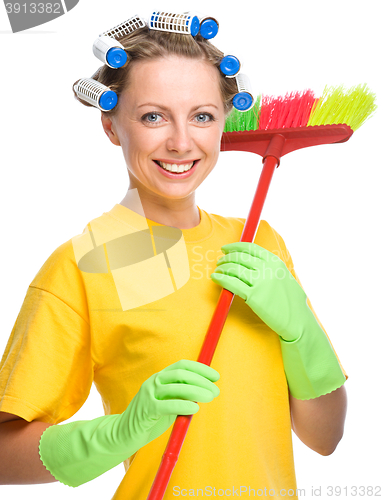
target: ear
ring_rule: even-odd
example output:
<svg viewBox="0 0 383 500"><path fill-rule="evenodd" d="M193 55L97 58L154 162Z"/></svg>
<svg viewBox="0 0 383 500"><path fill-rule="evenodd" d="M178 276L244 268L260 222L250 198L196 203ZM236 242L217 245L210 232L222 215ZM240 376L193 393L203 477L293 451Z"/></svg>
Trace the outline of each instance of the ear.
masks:
<svg viewBox="0 0 383 500"><path fill-rule="evenodd" d="M112 119L107 116L107 114L102 112L101 115L101 120L103 128L106 134L114 145L119 146L121 145L117 135L115 129Z"/></svg>

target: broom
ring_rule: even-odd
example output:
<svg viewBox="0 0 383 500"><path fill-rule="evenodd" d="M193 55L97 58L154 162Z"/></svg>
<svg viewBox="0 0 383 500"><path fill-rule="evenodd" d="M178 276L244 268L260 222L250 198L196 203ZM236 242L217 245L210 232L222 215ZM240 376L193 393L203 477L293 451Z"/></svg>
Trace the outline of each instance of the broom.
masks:
<svg viewBox="0 0 383 500"><path fill-rule="evenodd" d="M375 96L365 85L359 85L347 90L342 87L326 87L322 96L317 100L312 90L290 93L283 97L258 96L253 107L244 113L234 109L227 119L221 142L221 151L247 151L261 155L263 159L263 167L253 201L241 237L240 242L252 242L254 238L270 183L275 170L279 166L281 157L292 151L316 145L344 142L367 120L376 109ZM178 415L176 420L159 468L147 500L161 500L164 495L193 415ZM234 296L232 292L223 287L198 358L198 362L210 365Z"/></svg>

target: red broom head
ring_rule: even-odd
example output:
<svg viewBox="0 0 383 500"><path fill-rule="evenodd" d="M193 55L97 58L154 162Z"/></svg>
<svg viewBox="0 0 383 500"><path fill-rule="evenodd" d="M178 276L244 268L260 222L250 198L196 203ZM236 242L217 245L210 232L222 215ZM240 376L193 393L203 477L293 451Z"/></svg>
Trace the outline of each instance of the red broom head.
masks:
<svg viewBox="0 0 383 500"><path fill-rule="evenodd" d="M326 87L322 96L316 99L313 90L306 90L302 92L291 92L282 97L258 96L253 107L245 112L233 111L226 120L225 128L221 143L221 151L227 151L232 150L253 152L264 157L270 153L269 146L271 139L277 135L283 138L284 144L279 153L274 151L273 155L278 158L294 150L315 145L344 142L372 115L376 108L376 96L363 84L347 90L342 87Z"/></svg>

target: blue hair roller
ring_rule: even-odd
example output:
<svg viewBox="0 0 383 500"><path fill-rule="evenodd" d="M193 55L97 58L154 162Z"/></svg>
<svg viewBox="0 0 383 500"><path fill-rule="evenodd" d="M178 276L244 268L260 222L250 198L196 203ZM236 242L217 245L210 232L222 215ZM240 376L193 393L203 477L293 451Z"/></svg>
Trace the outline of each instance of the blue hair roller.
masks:
<svg viewBox="0 0 383 500"><path fill-rule="evenodd" d="M193 37L197 35L200 29L200 24L199 20L197 16L195 16L188 20L186 24L189 25L190 22L190 33Z"/></svg>
<svg viewBox="0 0 383 500"><path fill-rule="evenodd" d="M224 74L229 77L233 77L237 75L240 70L241 65L239 59L232 55L227 55L222 59L219 67L223 74Z"/></svg>
<svg viewBox="0 0 383 500"><path fill-rule="evenodd" d="M203 38L207 39L211 39L215 37L217 35L218 31L218 22L213 18L208 17L201 20L200 29L200 33Z"/></svg>
<svg viewBox="0 0 383 500"><path fill-rule="evenodd" d="M109 111L116 106L118 99L117 94L106 86L97 81L92 78L83 78L74 85L74 89L78 98L87 102L102 111Z"/></svg>
<svg viewBox="0 0 383 500"><path fill-rule="evenodd" d="M114 47L109 50L106 55L107 62L110 67L114 68L118 68L124 66L124 65L127 61L127 53L122 49Z"/></svg>
<svg viewBox="0 0 383 500"><path fill-rule="evenodd" d="M233 104L236 109L240 111L246 111L250 109L252 107L253 103L253 99L251 95L249 93L245 92L239 92L241 93L237 93L233 99Z"/></svg>
<svg viewBox="0 0 383 500"><path fill-rule="evenodd" d="M234 107L239 111L246 111L250 109L254 104L254 100L253 95L251 90L251 86L249 78L244 74L241 73L235 76L236 80L238 92L234 97L232 102Z"/></svg>
<svg viewBox="0 0 383 500"><path fill-rule="evenodd" d="M115 39L109 36L102 35L97 38L93 44L93 52L96 57L104 63L110 67L116 69L122 67L127 61L127 54L124 49L121 43Z"/></svg>
<svg viewBox="0 0 383 500"><path fill-rule="evenodd" d="M103 93L100 97L99 102L99 107L106 111L110 111L112 109L116 106L118 100L117 95L114 91L108 90Z"/></svg>

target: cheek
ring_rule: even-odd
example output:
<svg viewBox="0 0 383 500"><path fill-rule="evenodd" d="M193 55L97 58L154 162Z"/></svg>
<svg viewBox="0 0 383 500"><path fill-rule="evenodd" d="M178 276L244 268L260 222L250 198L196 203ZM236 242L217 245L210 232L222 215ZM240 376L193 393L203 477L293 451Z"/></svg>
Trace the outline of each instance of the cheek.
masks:
<svg viewBox="0 0 383 500"><path fill-rule="evenodd" d="M208 133L201 134L200 140L200 144L208 155L213 156L218 156L220 150L221 138L222 134L219 129L220 128L213 128L209 129Z"/></svg>
<svg viewBox="0 0 383 500"><path fill-rule="evenodd" d="M144 154L149 154L155 151L159 146L163 144L166 139L166 137L162 131L158 129L152 129L145 127L136 127L131 131L127 132L124 142L127 148L134 150L137 152L141 152Z"/></svg>
<svg viewBox="0 0 383 500"><path fill-rule="evenodd" d="M121 143L123 149L124 155L126 159L132 159L141 153L145 154L149 151L151 141L147 134L143 133L138 130L133 128L132 130L126 130L122 138Z"/></svg>

